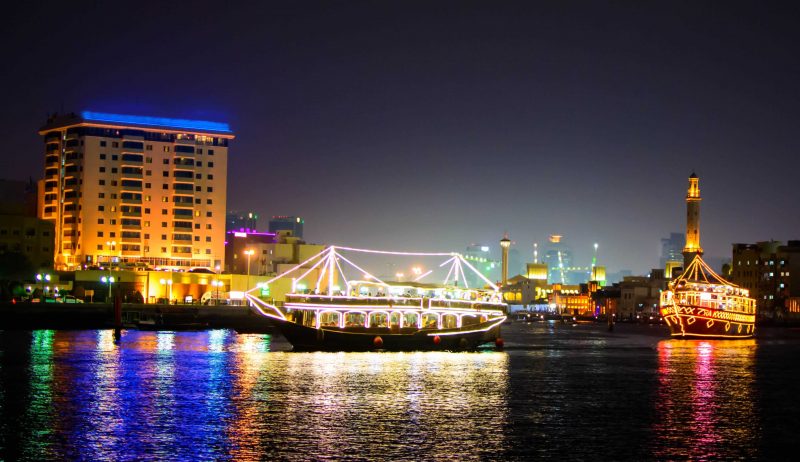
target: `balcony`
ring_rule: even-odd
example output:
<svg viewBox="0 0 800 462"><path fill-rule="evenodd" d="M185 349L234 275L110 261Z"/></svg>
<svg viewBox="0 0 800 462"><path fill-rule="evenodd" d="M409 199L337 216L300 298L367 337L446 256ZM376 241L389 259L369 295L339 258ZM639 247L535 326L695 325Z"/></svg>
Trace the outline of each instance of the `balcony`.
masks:
<svg viewBox="0 0 800 462"><path fill-rule="evenodd" d="M139 166L143 165L144 160L144 156L139 154L122 154L121 158L120 163L123 167L127 165Z"/></svg>
<svg viewBox="0 0 800 462"><path fill-rule="evenodd" d="M124 179L120 181L120 191L142 191L142 180L124 180Z"/></svg>
<svg viewBox="0 0 800 462"><path fill-rule="evenodd" d="M144 143L141 141L133 141L127 140L129 141L123 141L121 147L121 151L124 152L139 153L143 152L144 148Z"/></svg>
<svg viewBox="0 0 800 462"><path fill-rule="evenodd" d="M124 179L126 178L137 179L141 179L143 176L143 171L142 167L133 167L123 166L120 171L120 178Z"/></svg>

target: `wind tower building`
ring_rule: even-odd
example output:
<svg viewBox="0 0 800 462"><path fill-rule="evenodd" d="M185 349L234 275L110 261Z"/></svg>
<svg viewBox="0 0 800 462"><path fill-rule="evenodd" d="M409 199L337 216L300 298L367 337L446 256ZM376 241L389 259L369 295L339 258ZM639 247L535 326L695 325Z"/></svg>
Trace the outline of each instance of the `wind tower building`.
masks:
<svg viewBox="0 0 800 462"><path fill-rule="evenodd" d="M702 255L703 251L700 245L700 233L699 229L700 219L699 213L701 200L699 186L699 177L693 172L689 178L689 186L686 197L687 213L686 244L683 251L684 263L684 269L688 267L695 255Z"/></svg>
<svg viewBox="0 0 800 462"><path fill-rule="evenodd" d="M502 272L501 276L502 280L502 285L506 286L508 282L508 273L509 253L509 249L511 242L507 234L501 239L500 243L502 250Z"/></svg>

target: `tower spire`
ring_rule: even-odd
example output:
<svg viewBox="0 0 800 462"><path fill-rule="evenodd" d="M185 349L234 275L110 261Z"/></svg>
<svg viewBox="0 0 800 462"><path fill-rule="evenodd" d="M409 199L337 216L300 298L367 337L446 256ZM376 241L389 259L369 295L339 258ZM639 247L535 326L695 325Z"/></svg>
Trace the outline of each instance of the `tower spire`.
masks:
<svg viewBox="0 0 800 462"><path fill-rule="evenodd" d="M700 231L699 227L700 221L700 200L699 177L693 172L689 178L689 185L686 196L687 212L686 237L686 244L683 251L684 261L684 268L688 267L695 255L703 255L703 250L700 244Z"/></svg>

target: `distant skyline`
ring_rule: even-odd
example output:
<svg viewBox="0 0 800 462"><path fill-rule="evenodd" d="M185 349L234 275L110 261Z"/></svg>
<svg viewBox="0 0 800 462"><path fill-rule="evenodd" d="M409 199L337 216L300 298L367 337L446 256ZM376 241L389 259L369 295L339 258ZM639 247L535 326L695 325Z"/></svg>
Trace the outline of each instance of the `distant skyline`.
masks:
<svg viewBox="0 0 800 462"><path fill-rule="evenodd" d="M581 263L590 261L593 242L600 244L598 265L644 273L658 264L661 238L684 231L687 178L693 170L701 177L701 243L709 257L730 257L732 242L800 239L800 190L797 186L800 111L798 7L780 2L296 2L237 4L224 8L217 2L194 2L190 5L147 2L43 2L11 5L3 32L6 64L1 71L5 148L0 157L2 178L35 180L43 175L43 144L37 132L49 113L83 110L228 122L236 136L230 149L228 209L258 211L264 224L272 214L304 216L308 241L377 248L462 251L471 242L495 246L506 230L524 258L532 259L533 242L545 243L549 234L563 234Z"/></svg>

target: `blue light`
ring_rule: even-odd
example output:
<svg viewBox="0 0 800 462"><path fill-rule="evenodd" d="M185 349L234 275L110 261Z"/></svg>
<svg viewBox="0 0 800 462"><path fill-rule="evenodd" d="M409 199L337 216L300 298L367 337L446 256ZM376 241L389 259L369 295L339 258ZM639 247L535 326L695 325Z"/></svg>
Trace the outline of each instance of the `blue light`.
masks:
<svg viewBox="0 0 800 462"><path fill-rule="evenodd" d="M230 127L227 123L207 121L183 119L176 119L156 117L103 113L88 111L84 111L80 114L83 119L88 121L117 123L129 125L139 125L146 126L208 131L226 133L231 133Z"/></svg>

